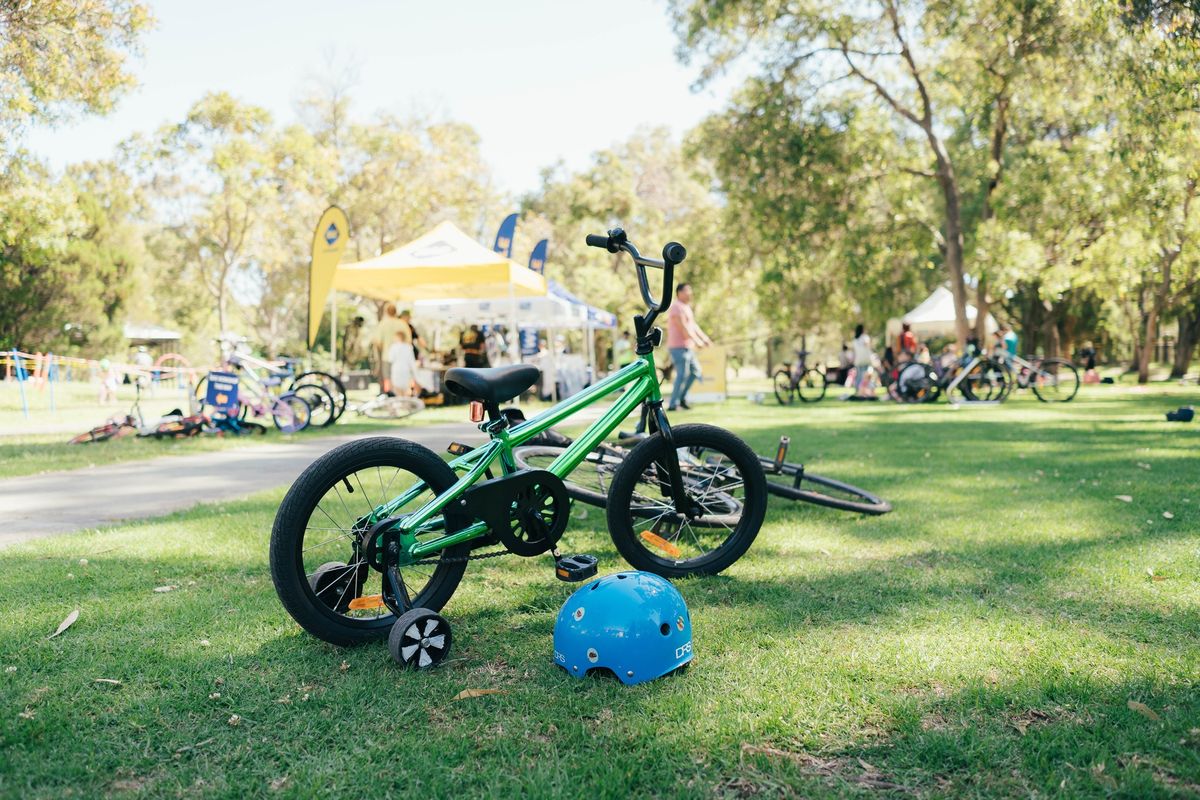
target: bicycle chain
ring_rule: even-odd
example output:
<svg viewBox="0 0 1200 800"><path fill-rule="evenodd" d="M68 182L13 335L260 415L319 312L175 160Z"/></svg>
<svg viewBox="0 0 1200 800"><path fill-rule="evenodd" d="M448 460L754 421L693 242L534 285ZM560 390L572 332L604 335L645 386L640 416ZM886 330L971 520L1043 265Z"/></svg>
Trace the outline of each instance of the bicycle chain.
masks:
<svg viewBox="0 0 1200 800"><path fill-rule="evenodd" d="M441 563L465 563L471 561L498 557L513 554L508 550L502 550L479 554L472 554L465 556L444 557L436 559L424 559L412 562L405 566L422 565L435 565Z"/></svg>

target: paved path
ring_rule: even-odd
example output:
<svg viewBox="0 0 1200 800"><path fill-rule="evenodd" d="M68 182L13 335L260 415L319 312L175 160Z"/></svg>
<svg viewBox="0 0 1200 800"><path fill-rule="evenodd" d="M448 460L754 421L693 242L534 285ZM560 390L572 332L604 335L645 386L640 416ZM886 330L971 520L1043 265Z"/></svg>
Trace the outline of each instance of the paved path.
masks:
<svg viewBox="0 0 1200 800"><path fill-rule="evenodd" d="M259 491L289 484L316 458L342 442L371 435L389 435L387 429L359 436L329 436L282 444L263 445L185 456L170 456L85 469L0 480L0 547L18 542L126 520L158 516L191 507L200 502L240 498ZM453 439L473 444L482 440L482 434L467 422L395 429L394 435L420 442L439 452Z"/></svg>

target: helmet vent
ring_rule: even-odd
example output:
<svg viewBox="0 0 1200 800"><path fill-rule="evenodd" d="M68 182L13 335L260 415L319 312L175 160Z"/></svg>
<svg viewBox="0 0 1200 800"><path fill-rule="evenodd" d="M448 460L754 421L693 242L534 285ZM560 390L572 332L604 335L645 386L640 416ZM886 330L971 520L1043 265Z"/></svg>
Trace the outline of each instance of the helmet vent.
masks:
<svg viewBox="0 0 1200 800"><path fill-rule="evenodd" d="M617 577L619 580L623 580L627 578L627 574L618 574Z"/></svg>
<svg viewBox="0 0 1200 800"><path fill-rule="evenodd" d="M663 636L668 636L670 633L670 627L669 623L664 622L660 627L660 631Z"/></svg>

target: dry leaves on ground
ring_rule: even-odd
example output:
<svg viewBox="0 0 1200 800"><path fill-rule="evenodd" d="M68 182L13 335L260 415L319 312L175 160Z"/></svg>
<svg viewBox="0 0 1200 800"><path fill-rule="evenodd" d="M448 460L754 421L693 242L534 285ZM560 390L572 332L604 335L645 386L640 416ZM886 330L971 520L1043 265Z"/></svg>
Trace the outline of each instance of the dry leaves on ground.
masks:
<svg viewBox="0 0 1200 800"><path fill-rule="evenodd" d="M1160 721L1161 717L1148 706L1138 701L1130 699L1127 703L1128 708L1133 711L1152 721Z"/></svg>
<svg viewBox="0 0 1200 800"><path fill-rule="evenodd" d="M78 619L80 615L80 609L73 609L59 625L53 634L48 637L50 639L57 637L73 625Z"/></svg>
<svg viewBox="0 0 1200 800"><path fill-rule="evenodd" d="M491 695L501 695L509 693L505 690L495 689L465 689L453 697L451 701L457 701Z"/></svg>

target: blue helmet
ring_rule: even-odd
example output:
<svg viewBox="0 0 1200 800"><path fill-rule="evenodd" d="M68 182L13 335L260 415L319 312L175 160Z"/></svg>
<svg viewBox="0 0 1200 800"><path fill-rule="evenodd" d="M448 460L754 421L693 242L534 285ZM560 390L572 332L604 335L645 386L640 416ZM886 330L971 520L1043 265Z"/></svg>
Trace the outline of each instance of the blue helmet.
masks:
<svg viewBox="0 0 1200 800"><path fill-rule="evenodd" d="M555 663L574 677L583 678L592 670L609 669L627 686L653 680L681 667L692 659L692 630L687 606L677 589L665 579L647 572L631 571L609 575L590 582L568 597L557 617L553 635Z"/></svg>

